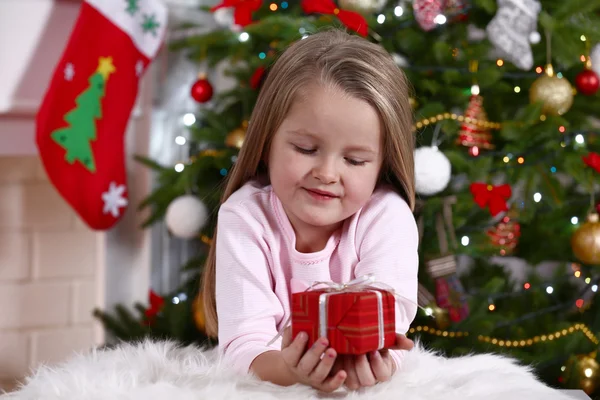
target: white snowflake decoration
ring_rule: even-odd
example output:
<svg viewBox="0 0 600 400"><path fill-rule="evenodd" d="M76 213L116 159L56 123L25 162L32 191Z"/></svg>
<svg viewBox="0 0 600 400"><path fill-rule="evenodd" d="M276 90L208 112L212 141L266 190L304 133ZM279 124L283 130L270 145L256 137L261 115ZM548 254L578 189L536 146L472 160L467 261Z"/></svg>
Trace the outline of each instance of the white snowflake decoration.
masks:
<svg viewBox="0 0 600 400"><path fill-rule="evenodd" d="M63 72L64 74L64 79L67 81L72 81L73 77L74 77L75 73L74 65L71 63L67 63L65 67Z"/></svg>
<svg viewBox="0 0 600 400"><path fill-rule="evenodd" d="M109 213L115 218L119 217L120 213L120 208L124 208L128 205L128 201L123 195L126 189L126 185L118 185L114 182L111 182L108 191L102 194L102 198L104 202L103 212L105 215Z"/></svg>
<svg viewBox="0 0 600 400"><path fill-rule="evenodd" d="M139 77L141 76L144 70L144 63L142 60L138 60L135 66L136 76Z"/></svg>

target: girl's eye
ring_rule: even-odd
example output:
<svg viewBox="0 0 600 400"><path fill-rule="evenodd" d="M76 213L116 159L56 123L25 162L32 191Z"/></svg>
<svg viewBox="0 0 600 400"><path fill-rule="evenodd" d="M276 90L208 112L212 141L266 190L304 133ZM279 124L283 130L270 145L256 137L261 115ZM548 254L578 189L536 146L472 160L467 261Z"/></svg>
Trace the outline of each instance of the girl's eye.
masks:
<svg viewBox="0 0 600 400"><path fill-rule="evenodd" d="M316 149L307 149L294 145L295 150L300 153L303 154L312 154L316 152Z"/></svg>
<svg viewBox="0 0 600 400"><path fill-rule="evenodd" d="M358 161L353 159L347 158L345 158L346 162L351 165L354 166L362 166L366 164L366 161Z"/></svg>

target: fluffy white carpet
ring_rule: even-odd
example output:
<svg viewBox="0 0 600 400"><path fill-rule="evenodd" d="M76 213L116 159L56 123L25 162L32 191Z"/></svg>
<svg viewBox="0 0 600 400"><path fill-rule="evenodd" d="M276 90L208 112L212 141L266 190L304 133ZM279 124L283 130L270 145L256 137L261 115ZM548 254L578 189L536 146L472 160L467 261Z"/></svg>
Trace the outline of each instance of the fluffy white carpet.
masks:
<svg viewBox="0 0 600 400"><path fill-rule="evenodd" d="M221 365L214 350L204 350L193 347L182 347L170 342L145 342L137 344L124 344L117 348L78 355L61 365L52 368L42 367L26 380L18 391L0 396L1 400L31 400L36 399L58 400L179 400L264 399L268 400L295 399L374 399L431 400L435 399L452 400L512 400L516 399L541 400L567 400L571 398L540 383L528 369L506 358L494 355L479 355L449 359L431 353L418 346L406 355L402 370L397 373L392 381L356 392L339 391L329 395L322 395L310 388L299 385L285 388L262 382L250 376L238 377Z"/></svg>

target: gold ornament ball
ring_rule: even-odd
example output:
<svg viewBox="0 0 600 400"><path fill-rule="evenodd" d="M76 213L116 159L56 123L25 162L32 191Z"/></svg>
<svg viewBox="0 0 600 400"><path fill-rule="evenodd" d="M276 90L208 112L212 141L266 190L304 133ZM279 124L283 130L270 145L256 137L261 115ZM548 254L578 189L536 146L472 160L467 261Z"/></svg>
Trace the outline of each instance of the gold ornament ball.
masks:
<svg viewBox="0 0 600 400"><path fill-rule="evenodd" d="M571 238L571 245L575 257L584 263L592 265L600 265L600 228L599 215L595 213L591 213L587 218L586 222L581 225L574 233Z"/></svg>
<svg viewBox="0 0 600 400"><path fill-rule="evenodd" d="M567 387L573 388L575 387L582 390L589 395L595 392L600 378L600 365L595 358L595 352L590 354L574 355L570 357L562 378L566 378L566 383Z"/></svg>
<svg viewBox="0 0 600 400"><path fill-rule="evenodd" d="M201 332L205 332L206 322L204 311L204 305L202 295L200 291L197 296L192 305L192 312L194 320L196 326Z"/></svg>
<svg viewBox="0 0 600 400"><path fill-rule="evenodd" d="M554 76L552 66L548 65L546 69L546 74L535 80L530 89L530 102L533 103L540 101L544 104L542 110L543 114L559 115L563 115L569 110L573 103L573 88L567 79Z"/></svg>
<svg viewBox="0 0 600 400"><path fill-rule="evenodd" d="M417 100L413 97L409 97L409 103L412 109L415 110L417 108L418 104Z"/></svg>
<svg viewBox="0 0 600 400"><path fill-rule="evenodd" d="M382 10L388 0L339 0L338 3L341 9L357 12L363 14L371 14L376 13Z"/></svg>
<svg viewBox="0 0 600 400"><path fill-rule="evenodd" d="M441 330L446 330L450 325L449 313L446 309L436 306L432 308L433 310L433 316L434 316L437 327Z"/></svg>
<svg viewBox="0 0 600 400"><path fill-rule="evenodd" d="M226 137L225 142L226 146L230 147L234 147L238 149L242 147L245 137L246 132L245 130L241 128L237 128L230 132Z"/></svg>

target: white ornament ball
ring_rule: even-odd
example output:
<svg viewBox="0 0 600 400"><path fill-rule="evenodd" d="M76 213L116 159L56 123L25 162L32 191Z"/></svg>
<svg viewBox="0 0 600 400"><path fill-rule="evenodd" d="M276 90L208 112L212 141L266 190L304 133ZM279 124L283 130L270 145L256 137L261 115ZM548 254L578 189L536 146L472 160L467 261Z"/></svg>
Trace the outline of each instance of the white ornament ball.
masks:
<svg viewBox="0 0 600 400"><path fill-rule="evenodd" d="M409 64L406 58L403 56L397 53L392 53L392 55L393 59L397 66L398 66L401 68L407 67L410 65Z"/></svg>
<svg viewBox="0 0 600 400"><path fill-rule="evenodd" d="M231 27L234 23L234 11L232 7L223 7L214 11L213 16L218 25L222 27Z"/></svg>
<svg viewBox="0 0 600 400"><path fill-rule="evenodd" d="M197 235L207 222L208 218L208 211L206 206L194 195L183 195L172 201L167 208L165 218L165 222L169 230L174 236L185 239L190 239Z"/></svg>
<svg viewBox="0 0 600 400"><path fill-rule="evenodd" d="M423 195L433 195L442 191L448 186L451 176L451 164L447 157L436 147L423 146L416 149L414 157L415 159L415 169L416 193Z"/></svg>
<svg viewBox="0 0 600 400"><path fill-rule="evenodd" d="M592 70L597 73L596 74L600 75L600 44L596 44L592 49L591 54L590 52L590 57L592 64Z"/></svg>
<svg viewBox="0 0 600 400"><path fill-rule="evenodd" d="M535 31L534 31L530 33L529 38L530 43L534 44L538 44L541 40L541 36L539 32Z"/></svg>

